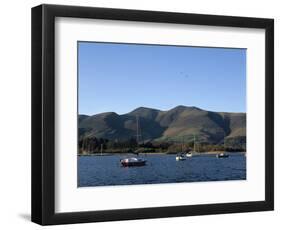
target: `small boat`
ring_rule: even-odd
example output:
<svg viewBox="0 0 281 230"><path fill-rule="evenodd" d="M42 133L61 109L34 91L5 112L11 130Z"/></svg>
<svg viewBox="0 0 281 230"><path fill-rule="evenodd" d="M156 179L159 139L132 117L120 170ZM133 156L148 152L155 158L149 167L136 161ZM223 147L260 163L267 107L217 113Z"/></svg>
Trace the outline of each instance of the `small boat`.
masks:
<svg viewBox="0 0 281 230"><path fill-rule="evenodd" d="M192 156L197 154L196 148L196 144L195 135L193 135L193 150L187 153L186 152L186 157L191 158L189 157L194 157Z"/></svg>
<svg viewBox="0 0 281 230"><path fill-rule="evenodd" d="M185 155L186 155L184 149L184 136L183 138L181 148L181 152L178 153L176 157L176 161L181 161L186 160Z"/></svg>
<svg viewBox="0 0 281 230"><path fill-rule="evenodd" d="M183 155L185 154L181 154L176 156L176 161L181 161L186 160L185 156Z"/></svg>
<svg viewBox="0 0 281 230"><path fill-rule="evenodd" d="M146 160L145 160L141 158L131 157L133 158L128 158L120 160L120 164L121 163L123 167L139 166L144 166L146 164Z"/></svg>
<svg viewBox="0 0 281 230"><path fill-rule="evenodd" d="M121 159L120 162L121 163L123 167L142 166L145 166L147 161L139 157L132 157L130 158ZM136 135L137 141L136 139L138 146L140 141L141 136L140 129L139 118L140 117L136 116ZM136 153L137 155L140 153Z"/></svg>
<svg viewBox="0 0 281 230"><path fill-rule="evenodd" d="M121 163L123 167L140 166L145 166L147 161L139 157L132 157L130 158L121 159L120 162ZM140 129L139 118L140 117L136 116L136 135L137 141L136 139L138 146L141 140L141 134ZM137 155L140 153L136 153Z"/></svg>
<svg viewBox="0 0 281 230"><path fill-rule="evenodd" d="M219 158L228 158L229 156L225 151L226 147L225 146L225 136L223 140L224 144L223 142L224 149L223 152L217 154L216 157Z"/></svg>
<svg viewBox="0 0 281 230"><path fill-rule="evenodd" d="M227 158L230 156L228 154L224 153L220 153L215 156L218 158Z"/></svg>

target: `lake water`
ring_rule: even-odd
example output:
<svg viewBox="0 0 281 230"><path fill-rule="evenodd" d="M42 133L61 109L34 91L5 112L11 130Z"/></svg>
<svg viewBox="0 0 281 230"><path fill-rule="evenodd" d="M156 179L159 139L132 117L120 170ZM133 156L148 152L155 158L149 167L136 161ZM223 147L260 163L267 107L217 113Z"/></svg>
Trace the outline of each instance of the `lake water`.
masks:
<svg viewBox="0 0 281 230"><path fill-rule="evenodd" d="M238 180L246 180L246 158L243 154L233 153L227 158L216 158L215 155L196 156L191 158L188 158L184 161L175 161L175 155L158 154L142 156L141 157L147 160L147 165L140 167L122 167L119 160L128 157L132 157L135 155L121 155L99 156L78 156L78 187L95 186L118 185L149 184L167 183L186 182L211 181Z"/></svg>

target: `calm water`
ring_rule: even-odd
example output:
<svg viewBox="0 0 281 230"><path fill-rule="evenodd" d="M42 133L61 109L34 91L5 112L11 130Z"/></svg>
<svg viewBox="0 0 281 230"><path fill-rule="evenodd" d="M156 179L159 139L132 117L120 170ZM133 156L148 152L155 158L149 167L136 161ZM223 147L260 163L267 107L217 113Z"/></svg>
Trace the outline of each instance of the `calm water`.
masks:
<svg viewBox="0 0 281 230"><path fill-rule="evenodd" d="M158 154L160 155L141 156L147 160L147 165L140 167L122 167L119 161L120 159L134 156L132 155L90 156L78 156L78 187L93 186L118 185L147 184L165 183L186 182L209 181L238 180L246 180L246 159L244 155L240 154L230 154L229 158L217 158L214 156L199 156L188 158L184 161L175 161L175 155Z"/></svg>

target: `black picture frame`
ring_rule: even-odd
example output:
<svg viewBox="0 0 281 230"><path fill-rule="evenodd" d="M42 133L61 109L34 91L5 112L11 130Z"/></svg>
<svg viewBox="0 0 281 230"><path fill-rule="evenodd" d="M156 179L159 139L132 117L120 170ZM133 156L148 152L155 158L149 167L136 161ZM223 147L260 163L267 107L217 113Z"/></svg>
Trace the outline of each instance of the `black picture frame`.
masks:
<svg viewBox="0 0 281 230"><path fill-rule="evenodd" d="M31 211L33 222L43 225L63 224L91 222L125 220L149 218L156 218L199 215L245 212L274 210L274 204L274 20L270 19L192 14L180 13L146 11L118 9L53 5L41 5L32 8L32 207ZM64 213L55 213L55 90L55 48L54 39L55 33L54 26L56 17L62 17L119 20L145 22L203 25L249 28L260 28L265 29L266 38L265 63L265 84L266 96L265 115L266 119L265 138L265 201L212 204L164 207L95 211Z"/></svg>

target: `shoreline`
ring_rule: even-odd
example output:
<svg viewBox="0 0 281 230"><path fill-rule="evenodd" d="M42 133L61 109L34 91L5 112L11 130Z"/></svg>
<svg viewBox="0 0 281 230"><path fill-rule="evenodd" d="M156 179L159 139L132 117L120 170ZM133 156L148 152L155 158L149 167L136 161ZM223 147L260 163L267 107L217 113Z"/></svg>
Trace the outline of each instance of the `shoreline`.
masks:
<svg viewBox="0 0 281 230"><path fill-rule="evenodd" d="M141 153L137 154L133 153L105 153L101 154L99 153L81 154L77 154L77 156L112 156L116 155L120 156L124 155L125 156L130 155L139 156L156 155L176 155L179 153L162 153L156 152L158 153L152 152L150 153ZM193 156L198 156L211 155L215 155L223 152L225 151L213 151L211 152L207 152L193 153ZM224 152L226 153L236 155L240 154L242 155L246 155L246 152Z"/></svg>

